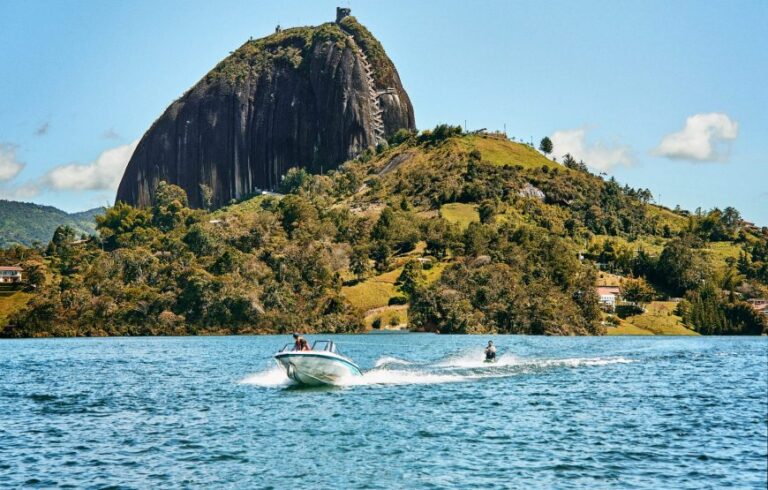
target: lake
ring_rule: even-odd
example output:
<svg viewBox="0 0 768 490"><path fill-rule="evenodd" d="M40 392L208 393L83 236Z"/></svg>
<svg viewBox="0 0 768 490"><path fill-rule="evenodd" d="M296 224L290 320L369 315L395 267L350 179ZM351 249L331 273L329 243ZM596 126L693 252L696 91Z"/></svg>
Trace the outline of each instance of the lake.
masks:
<svg viewBox="0 0 768 490"><path fill-rule="evenodd" d="M342 388L299 389L289 384L270 356L291 339L287 336L163 338L0 340L0 487L155 488L287 488L305 484L307 488L664 488L765 488L768 459L768 338L611 337L563 338L518 336L441 336L429 334L372 334L337 336L308 336L309 340L332 337L344 353L357 361L365 373L362 382ZM495 366L482 363L482 348L489 338L500 347L500 360Z"/></svg>

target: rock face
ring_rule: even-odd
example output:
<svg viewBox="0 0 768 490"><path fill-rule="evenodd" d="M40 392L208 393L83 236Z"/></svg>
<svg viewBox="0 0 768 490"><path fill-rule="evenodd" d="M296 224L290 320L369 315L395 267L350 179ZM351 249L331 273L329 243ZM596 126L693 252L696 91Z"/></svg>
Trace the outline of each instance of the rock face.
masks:
<svg viewBox="0 0 768 490"><path fill-rule="evenodd" d="M261 189L274 189L290 167L302 167L314 172L328 170L381 142L401 128L415 129L413 109L395 68L378 41L352 17L345 17L338 22L314 27L280 30L266 38L249 41L224 60L183 96L172 104L144 135L130 161L118 189L117 200L139 206L149 206L157 183L164 180L186 189L191 206L203 207L205 185L213 191L211 205L216 208Z"/></svg>

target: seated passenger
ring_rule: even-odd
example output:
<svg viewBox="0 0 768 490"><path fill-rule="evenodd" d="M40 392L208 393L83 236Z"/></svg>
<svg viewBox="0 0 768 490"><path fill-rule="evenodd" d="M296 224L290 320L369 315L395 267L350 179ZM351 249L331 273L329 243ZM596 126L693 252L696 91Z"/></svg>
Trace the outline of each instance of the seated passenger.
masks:
<svg viewBox="0 0 768 490"><path fill-rule="evenodd" d="M294 340L294 345L293 350L295 351L299 351L303 350L302 347L303 344L306 344L306 340L297 333L293 333L292 335Z"/></svg>

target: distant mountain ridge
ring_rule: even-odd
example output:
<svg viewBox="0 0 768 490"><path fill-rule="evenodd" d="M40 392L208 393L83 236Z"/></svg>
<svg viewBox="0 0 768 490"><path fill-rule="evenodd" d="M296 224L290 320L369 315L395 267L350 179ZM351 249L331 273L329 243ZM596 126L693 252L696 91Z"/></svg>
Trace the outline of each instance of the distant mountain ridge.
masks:
<svg viewBox="0 0 768 490"><path fill-rule="evenodd" d="M15 244L20 244L29 246L36 242L47 243L58 226L67 225L71 226L77 234L95 234L95 216L103 213L105 208L99 207L76 213L68 213L55 207L23 202L0 200L0 248L6 248Z"/></svg>

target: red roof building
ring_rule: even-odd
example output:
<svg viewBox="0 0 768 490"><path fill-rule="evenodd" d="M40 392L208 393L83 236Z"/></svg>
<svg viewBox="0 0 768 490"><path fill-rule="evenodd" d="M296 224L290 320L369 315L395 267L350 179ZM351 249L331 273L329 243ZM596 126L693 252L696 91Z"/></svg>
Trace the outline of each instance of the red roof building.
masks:
<svg viewBox="0 0 768 490"><path fill-rule="evenodd" d="M23 277L23 268L16 266L0 266L0 283L17 283L22 281Z"/></svg>

